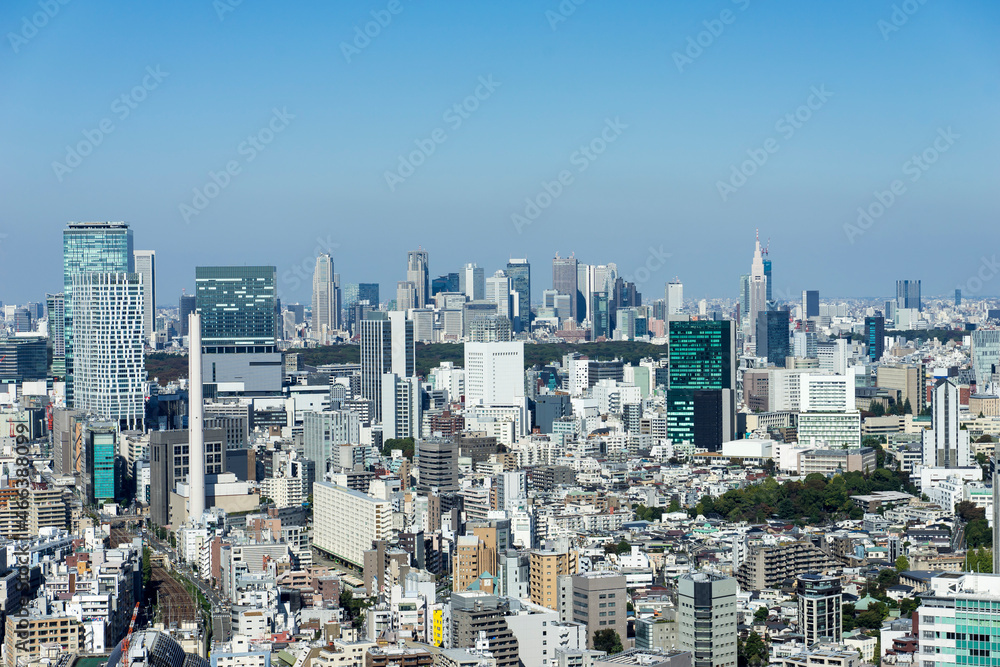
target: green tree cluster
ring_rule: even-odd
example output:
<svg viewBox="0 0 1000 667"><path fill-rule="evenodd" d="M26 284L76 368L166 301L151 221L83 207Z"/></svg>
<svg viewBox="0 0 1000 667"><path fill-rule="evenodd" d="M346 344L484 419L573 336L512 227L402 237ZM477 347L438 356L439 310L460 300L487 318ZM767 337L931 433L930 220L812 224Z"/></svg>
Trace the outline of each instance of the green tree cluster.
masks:
<svg viewBox="0 0 1000 667"><path fill-rule="evenodd" d="M645 521L654 522L658 521L664 513L663 507L647 507L639 503L634 509L637 519ZM671 506L675 501L672 501Z"/></svg>
<svg viewBox="0 0 1000 667"><path fill-rule="evenodd" d="M381 452L383 456L390 456L393 449L401 449L404 457L410 460L414 459L415 451L415 440L411 437L397 439L392 437L384 442Z"/></svg>
<svg viewBox="0 0 1000 667"><path fill-rule="evenodd" d="M610 655L623 652L623 647L620 635L614 629L610 629L599 630L595 631L593 641L594 650L604 651Z"/></svg>
<svg viewBox="0 0 1000 667"><path fill-rule="evenodd" d="M738 638L737 647L738 663L739 667L753 667L767 663L769 658L769 652L766 644L759 634L752 630L745 641L741 638Z"/></svg>
<svg viewBox="0 0 1000 667"><path fill-rule="evenodd" d="M846 518L862 519L863 511L852 502L849 496L868 494L875 491L898 491L915 492L906 475L895 471L880 468L867 475L860 472L848 472L829 479L818 473L809 474L803 482L791 481L780 484L772 478L765 479L763 483L729 491L718 498L704 496L696 507L690 509L691 515L717 513L731 521L763 522L775 515L782 520L797 522L801 525L821 523L830 520Z"/></svg>
<svg viewBox="0 0 1000 667"><path fill-rule="evenodd" d="M966 554L965 571L981 573L993 573L992 549L980 547L975 549L969 548Z"/></svg>

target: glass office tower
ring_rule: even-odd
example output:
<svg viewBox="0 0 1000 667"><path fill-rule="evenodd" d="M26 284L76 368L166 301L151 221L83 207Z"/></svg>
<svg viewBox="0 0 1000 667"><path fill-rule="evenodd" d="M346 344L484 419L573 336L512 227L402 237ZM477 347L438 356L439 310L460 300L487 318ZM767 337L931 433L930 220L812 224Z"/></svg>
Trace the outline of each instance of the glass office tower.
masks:
<svg viewBox="0 0 1000 667"><path fill-rule="evenodd" d="M530 303L531 293L531 286L530 265L527 259L510 259L504 271L511 281L511 289L518 294L517 312L514 313L514 325L515 331L520 332L526 330L530 327L531 313Z"/></svg>
<svg viewBox="0 0 1000 667"><path fill-rule="evenodd" d="M66 392L67 407L73 407L72 375L73 367L72 289L74 275L86 273L134 273L133 234L126 222L71 222L63 233L64 281L63 301L64 305L64 341Z"/></svg>
<svg viewBox="0 0 1000 667"><path fill-rule="evenodd" d="M670 357L667 401L668 419L667 435L675 446L684 443L718 452L722 443L733 439L736 377L735 356L735 330L733 322L725 320L669 321Z"/></svg>

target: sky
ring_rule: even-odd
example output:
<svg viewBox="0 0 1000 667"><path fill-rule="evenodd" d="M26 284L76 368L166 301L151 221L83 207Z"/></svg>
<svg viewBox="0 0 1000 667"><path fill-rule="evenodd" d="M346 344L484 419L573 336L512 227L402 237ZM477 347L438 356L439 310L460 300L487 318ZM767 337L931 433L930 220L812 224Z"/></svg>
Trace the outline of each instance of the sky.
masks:
<svg viewBox="0 0 1000 667"><path fill-rule="evenodd" d="M557 253L595 264L613 262L651 301L677 276L688 298L737 297L740 274L749 273L755 230L770 247L776 297L795 299L802 289L819 289L822 296L891 296L898 278L922 279L924 295L945 294L960 286L967 297L1000 295L997 211L1000 92L1000 4L983 0L849 0L818 2L743 0L688 2L586 0L478 2L408 0L272 3L249 0L185 0L118 3L77 0L6 0L0 14L0 301L24 304L62 288L61 232L68 221L125 220L134 230L136 248L157 251L157 305L175 305L182 289L192 292L195 265L275 265L282 301L308 303L316 253L330 251L342 282L379 282L386 300L405 277L407 250L427 248L432 278L474 261L490 275L515 256L532 262L534 300L551 284L551 258Z"/></svg>

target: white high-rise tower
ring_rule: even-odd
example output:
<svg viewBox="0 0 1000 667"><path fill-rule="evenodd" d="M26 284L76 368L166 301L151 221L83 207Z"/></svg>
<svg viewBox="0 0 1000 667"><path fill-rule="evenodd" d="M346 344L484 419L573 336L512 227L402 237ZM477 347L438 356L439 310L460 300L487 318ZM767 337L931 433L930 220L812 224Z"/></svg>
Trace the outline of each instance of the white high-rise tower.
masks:
<svg viewBox="0 0 1000 667"><path fill-rule="evenodd" d="M156 293L155 288L156 282L155 251L149 250L135 250L134 255L135 271L142 276L143 304L144 310L143 314L144 334L146 340L153 348L155 336L155 307Z"/></svg>
<svg viewBox="0 0 1000 667"><path fill-rule="evenodd" d="M744 325L744 329L752 335L755 330L758 314L767 310L767 278L764 265L763 256L758 233L755 244L755 249L749 279L749 307Z"/></svg>
<svg viewBox="0 0 1000 667"><path fill-rule="evenodd" d="M324 253L317 256L313 279L312 298L312 321L311 336L314 340L325 342L328 335L339 328L340 303L333 260L329 254Z"/></svg>
<svg viewBox="0 0 1000 667"><path fill-rule="evenodd" d="M189 315L189 338L190 342L189 361L189 448L190 464L188 477L189 493L189 519L200 520L205 508L205 460L203 420L203 404L201 322L200 314L196 312Z"/></svg>

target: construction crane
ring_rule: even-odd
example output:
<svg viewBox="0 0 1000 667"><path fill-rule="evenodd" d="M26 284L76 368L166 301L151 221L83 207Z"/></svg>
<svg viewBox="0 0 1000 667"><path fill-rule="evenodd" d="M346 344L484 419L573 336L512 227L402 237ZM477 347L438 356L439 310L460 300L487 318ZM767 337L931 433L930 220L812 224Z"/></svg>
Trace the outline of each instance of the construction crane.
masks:
<svg viewBox="0 0 1000 667"><path fill-rule="evenodd" d="M126 636L122 643L122 663L124 664L127 659L130 641L136 621L140 605L141 604L137 602L134 609Z"/></svg>

